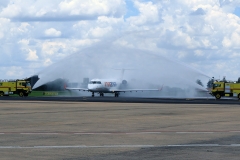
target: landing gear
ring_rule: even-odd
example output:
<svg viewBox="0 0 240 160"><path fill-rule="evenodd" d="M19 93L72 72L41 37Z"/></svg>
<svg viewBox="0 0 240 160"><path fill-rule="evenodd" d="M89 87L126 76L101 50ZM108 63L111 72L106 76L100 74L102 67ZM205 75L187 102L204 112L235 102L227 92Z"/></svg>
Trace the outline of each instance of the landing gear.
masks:
<svg viewBox="0 0 240 160"><path fill-rule="evenodd" d="M94 92L92 92L92 97L94 97Z"/></svg>
<svg viewBox="0 0 240 160"><path fill-rule="evenodd" d="M100 93L100 97L104 97L104 93Z"/></svg>
<svg viewBox="0 0 240 160"><path fill-rule="evenodd" d="M119 95L119 93L117 91L115 94L115 97L118 97Z"/></svg>

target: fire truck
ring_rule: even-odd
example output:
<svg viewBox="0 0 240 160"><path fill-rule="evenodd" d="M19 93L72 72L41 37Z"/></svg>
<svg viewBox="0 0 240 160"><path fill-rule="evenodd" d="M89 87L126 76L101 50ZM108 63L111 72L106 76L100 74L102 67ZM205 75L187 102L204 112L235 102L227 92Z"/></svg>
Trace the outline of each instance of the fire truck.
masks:
<svg viewBox="0 0 240 160"><path fill-rule="evenodd" d="M15 94L17 94L21 97L27 96L31 93L32 89L29 81L23 80L0 80L0 96L7 96Z"/></svg>
<svg viewBox="0 0 240 160"><path fill-rule="evenodd" d="M215 96L216 99L221 99L221 97L238 97L236 98L240 99L240 79L239 77L238 81L234 82L226 81L227 80L218 81L214 81L213 84L212 88L210 92L211 95Z"/></svg>

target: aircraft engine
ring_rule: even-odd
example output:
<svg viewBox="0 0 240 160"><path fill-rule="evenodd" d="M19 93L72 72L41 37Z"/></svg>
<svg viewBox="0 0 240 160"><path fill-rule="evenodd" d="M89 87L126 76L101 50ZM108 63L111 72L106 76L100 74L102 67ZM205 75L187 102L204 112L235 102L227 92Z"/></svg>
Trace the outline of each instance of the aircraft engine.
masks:
<svg viewBox="0 0 240 160"><path fill-rule="evenodd" d="M127 81L125 80L123 80L122 83L123 85L127 85Z"/></svg>

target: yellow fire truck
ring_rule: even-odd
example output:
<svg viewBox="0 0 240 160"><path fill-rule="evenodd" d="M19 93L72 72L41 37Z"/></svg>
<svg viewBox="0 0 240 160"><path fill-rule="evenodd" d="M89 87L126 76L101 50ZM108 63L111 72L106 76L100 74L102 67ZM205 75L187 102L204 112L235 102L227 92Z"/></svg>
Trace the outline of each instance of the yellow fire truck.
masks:
<svg viewBox="0 0 240 160"><path fill-rule="evenodd" d="M21 97L26 96L31 93L32 89L31 88L30 82L29 82L25 80L0 80L0 96L8 96L13 94L17 94Z"/></svg>
<svg viewBox="0 0 240 160"><path fill-rule="evenodd" d="M217 81L213 82L213 84L210 94L214 96L215 96L216 99L220 99L222 97L238 97L236 98L240 99L240 79L236 82L219 81Z"/></svg>

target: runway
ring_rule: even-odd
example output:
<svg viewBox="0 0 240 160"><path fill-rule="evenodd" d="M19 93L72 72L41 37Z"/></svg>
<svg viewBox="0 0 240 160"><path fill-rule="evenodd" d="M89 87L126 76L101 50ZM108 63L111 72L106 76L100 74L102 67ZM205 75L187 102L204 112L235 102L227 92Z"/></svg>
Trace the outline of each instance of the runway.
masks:
<svg viewBox="0 0 240 160"><path fill-rule="evenodd" d="M22 98L18 97L0 97L0 154L2 159L44 159L130 159L227 159L239 159L240 147L240 114L239 100L235 99L225 99L216 101L215 99L188 99L154 98L94 97L26 97Z"/></svg>
<svg viewBox="0 0 240 160"><path fill-rule="evenodd" d="M57 97L51 96L53 97L0 97L0 100L6 100L17 101L15 100L22 101L56 101L75 102L107 102L126 103L159 103L178 104L236 104L240 104L240 101L236 98L228 98L217 100L216 99L212 97L196 98L170 98L154 97L156 98L148 97L99 97L86 97L88 96L81 97L83 96L77 97L65 97L55 96Z"/></svg>

